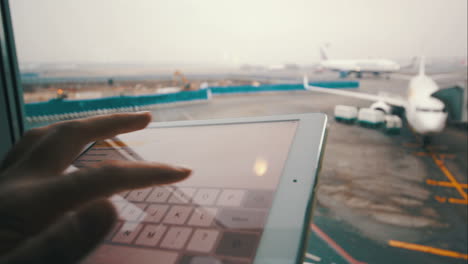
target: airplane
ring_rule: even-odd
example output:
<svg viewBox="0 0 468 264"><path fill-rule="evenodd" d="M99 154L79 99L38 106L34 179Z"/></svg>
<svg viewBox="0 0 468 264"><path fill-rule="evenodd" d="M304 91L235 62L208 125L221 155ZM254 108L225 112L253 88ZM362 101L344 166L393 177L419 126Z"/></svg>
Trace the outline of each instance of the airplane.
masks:
<svg viewBox="0 0 468 264"><path fill-rule="evenodd" d="M358 78L362 78L363 73L371 73L377 76L383 73L392 73L400 70L401 66L394 61L386 59L370 59L350 60L352 59L343 60L329 59L324 47L320 47L320 54L321 60L319 65L322 69L326 69L339 72L342 79L353 73L355 73Z"/></svg>
<svg viewBox="0 0 468 264"><path fill-rule="evenodd" d="M418 75L415 76L409 81L407 98L395 97L391 97L388 95L376 95L354 92L330 89L312 86L309 85L307 75L304 76L304 88L309 91L314 91L362 99L375 102L369 108L382 111L386 114L391 114L394 108L403 108L408 123L414 132L423 136L423 145L430 143L430 136L442 132L445 127L448 115L448 111L445 103L440 99L436 97L438 91L442 91L431 77L427 76L425 72L425 65L424 58L421 58Z"/></svg>

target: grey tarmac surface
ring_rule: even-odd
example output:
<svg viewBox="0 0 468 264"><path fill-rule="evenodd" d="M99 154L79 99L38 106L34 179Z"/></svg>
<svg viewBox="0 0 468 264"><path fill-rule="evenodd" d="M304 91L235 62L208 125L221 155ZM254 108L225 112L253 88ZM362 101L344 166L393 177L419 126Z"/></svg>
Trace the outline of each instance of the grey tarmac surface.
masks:
<svg viewBox="0 0 468 264"><path fill-rule="evenodd" d="M420 145L420 140L405 127L399 135L387 135L383 131L338 123L333 118L333 109L336 104L343 104L367 107L371 104L366 101L304 91L281 93L268 93L244 95L216 96L209 102L158 108L153 111L155 121L164 121L261 116L313 112L323 112L329 116L328 138L316 197L317 204L314 210L314 224L327 235L328 241L316 231L312 232L308 249L316 258L306 260L311 263L467 263L467 204L453 203L454 199L463 200L468 190L461 185L462 193L454 187L433 185L440 182L450 183L447 173L455 178L457 183L467 185L467 131L449 127L441 134L434 137L431 146L424 150ZM376 93L380 91L405 95L407 80L388 80L383 78L363 79L360 88L355 91ZM337 250L336 244L344 251Z"/></svg>

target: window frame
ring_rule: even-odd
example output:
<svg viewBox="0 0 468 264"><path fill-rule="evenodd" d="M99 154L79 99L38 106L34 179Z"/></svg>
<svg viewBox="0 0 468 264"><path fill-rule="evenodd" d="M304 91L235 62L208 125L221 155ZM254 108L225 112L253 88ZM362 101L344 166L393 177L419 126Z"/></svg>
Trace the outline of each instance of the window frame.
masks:
<svg viewBox="0 0 468 264"><path fill-rule="evenodd" d="M24 116L23 93L20 77L20 73L17 60L15 43L10 9L8 0L0 0L0 88L0 159L1 161L7 152L21 137L24 132Z"/></svg>

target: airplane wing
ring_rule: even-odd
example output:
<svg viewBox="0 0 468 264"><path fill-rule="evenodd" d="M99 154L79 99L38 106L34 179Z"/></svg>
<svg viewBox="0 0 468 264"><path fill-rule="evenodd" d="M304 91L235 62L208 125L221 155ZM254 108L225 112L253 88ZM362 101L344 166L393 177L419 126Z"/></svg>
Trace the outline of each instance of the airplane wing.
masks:
<svg viewBox="0 0 468 264"><path fill-rule="evenodd" d="M385 95L375 95L363 93L354 92L339 90L332 89L319 87L309 85L307 76L304 76L304 87L306 90L325 93L338 95L343 96L356 98L370 101L374 102L381 101L393 106L406 108L407 101L400 98L395 98Z"/></svg>

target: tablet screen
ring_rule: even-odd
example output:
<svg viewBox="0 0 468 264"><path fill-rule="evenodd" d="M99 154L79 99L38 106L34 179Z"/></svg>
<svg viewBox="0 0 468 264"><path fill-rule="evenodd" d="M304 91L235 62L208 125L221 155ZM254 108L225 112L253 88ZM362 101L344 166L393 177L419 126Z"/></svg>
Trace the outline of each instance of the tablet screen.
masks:
<svg viewBox="0 0 468 264"><path fill-rule="evenodd" d="M297 127L298 121L277 121L269 122L151 128L119 136L114 139L96 143L93 147L77 159L74 164L77 168L86 167L103 160L143 160L160 162L183 166L192 169L192 175L186 180L170 186L160 186L130 191L113 196L112 200L119 213L119 222L106 240L84 263L116 263L219 264L223 263L236 264L245 264L253 262L268 215Z"/></svg>

